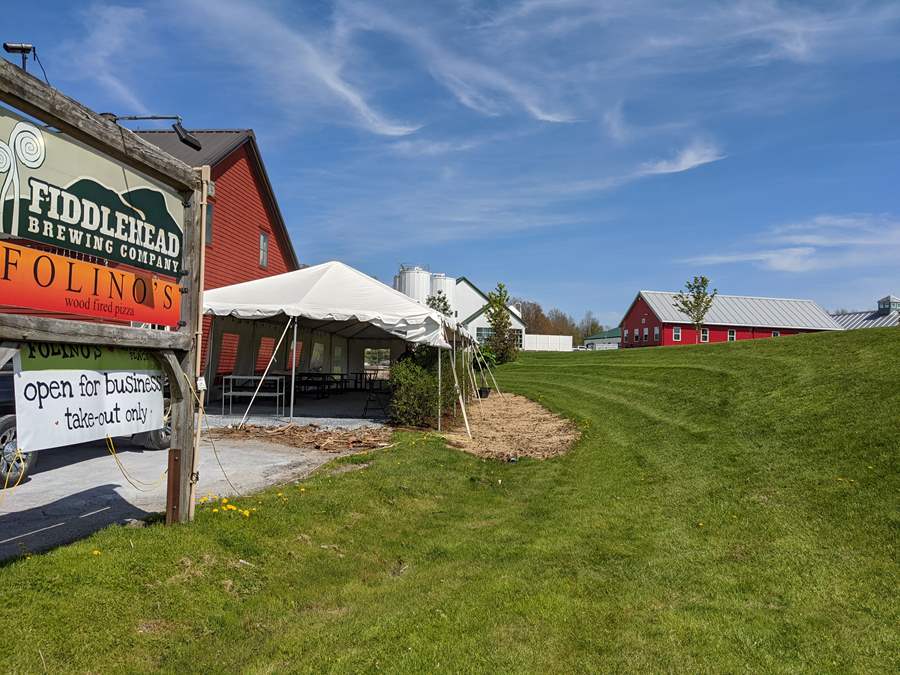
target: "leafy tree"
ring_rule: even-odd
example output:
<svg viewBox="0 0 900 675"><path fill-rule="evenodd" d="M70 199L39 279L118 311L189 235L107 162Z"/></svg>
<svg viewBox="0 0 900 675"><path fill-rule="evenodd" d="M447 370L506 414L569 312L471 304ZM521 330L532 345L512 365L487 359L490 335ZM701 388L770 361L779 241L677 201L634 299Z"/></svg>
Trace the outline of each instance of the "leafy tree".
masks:
<svg viewBox="0 0 900 675"><path fill-rule="evenodd" d="M451 316L451 307L448 299L442 290L438 290L435 294L428 296L426 300L426 305L431 308L441 313L446 316Z"/></svg>
<svg viewBox="0 0 900 675"><path fill-rule="evenodd" d="M549 334L550 322L541 305L537 302L521 299L515 299L514 302L519 305L526 331L531 334Z"/></svg>
<svg viewBox="0 0 900 675"><path fill-rule="evenodd" d="M588 310L578 325L578 329L580 333L580 338L575 344L581 344L585 338L603 331L604 327L596 318L591 310Z"/></svg>
<svg viewBox="0 0 900 675"><path fill-rule="evenodd" d="M713 289L712 293L708 293L709 279L704 276L694 276L692 280L685 283L685 290L677 293L674 303L674 307L688 316L695 329L695 341L699 342L699 338L702 325L707 314L717 293L717 289Z"/></svg>
<svg viewBox="0 0 900 675"><path fill-rule="evenodd" d="M510 299L507 289L503 283L498 283L496 289L488 293L488 307L486 312L487 318L492 330L492 334L488 339L487 344L496 357L499 364L516 360L518 350L516 337L511 328L510 311L508 307Z"/></svg>

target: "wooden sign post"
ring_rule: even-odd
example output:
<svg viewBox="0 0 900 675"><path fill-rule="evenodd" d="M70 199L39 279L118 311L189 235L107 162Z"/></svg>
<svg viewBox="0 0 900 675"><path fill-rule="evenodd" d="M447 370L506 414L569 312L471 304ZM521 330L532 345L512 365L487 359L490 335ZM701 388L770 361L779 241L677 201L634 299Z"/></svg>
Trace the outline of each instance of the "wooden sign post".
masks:
<svg viewBox="0 0 900 675"><path fill-rule="evenodd" d="M0 102L47 125L41 132L53 139L73 139L73 152L96 153L99 162L111 160L119 165L126 186L133 175L146 177L165 189L132 190L125 195L88 176L64 186L33 176L28 180L31 202L20 198L17 173L11 202L3 179L4 193L0 195L0 231L5 232L0 248L0 279L12 284L12 274L29 272L32 278L19 281L30 289L30 295L13 294L10 286L0 286L0 305L47 311L60 309L51 303L65 302L64 294L106 282L105 303L71 304L72 320L25 313L0 313L0 344L27 342L103 345L150 349L166 375L170 391L172 431L168 462L167 524L190 520L191 487L196 478L194 459L196 366L199 347L203 257L200 221L205 184L199 172L4 60L0 59ZM37 145L23 133L31 123L23 121L15 126L9 145L0 138L0 150L22 164L22 192L27 172L45 161L43 140ZM143 320L139 316L163 317L158 323L171 320L171 331L80 319L97 316L122 322ZM28 247L29 240L115 263L105 266ZM183 208L183 218L172 219L164 204L174 196ZM171 314L177 303L178 320Z"/></svg>

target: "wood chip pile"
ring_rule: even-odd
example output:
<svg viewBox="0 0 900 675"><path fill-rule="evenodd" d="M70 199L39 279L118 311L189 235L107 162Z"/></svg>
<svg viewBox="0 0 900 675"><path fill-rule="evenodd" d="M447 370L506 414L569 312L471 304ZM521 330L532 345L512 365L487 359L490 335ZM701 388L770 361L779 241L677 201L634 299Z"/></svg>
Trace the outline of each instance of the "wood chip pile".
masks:
<svg viewBox="0 0 900 675"><path fill-rule="evenodd" d="M445 436L451 446L481 457L508 461L521 457L547 459L567 452L579 437L580 433L574 423L551 412L539 404L524 397L506 393L502 398L493 391L488 398L482 401L472 401L467 407L473 438L469 440L464 427L457 427Z"/></svg>
<svg viewBox="0 0 900 675"><path fill-rule="evenodd" d="M251 437L301 448L313 448L328 452L341 452L373 449L388 446L393 430L386 428L368 427L351 430L326 429L315 425L303 425L288 424L280 427L266 427L246 424L241 430L235 427L214 429L210 432L214 437L241 438Z"/></svg>

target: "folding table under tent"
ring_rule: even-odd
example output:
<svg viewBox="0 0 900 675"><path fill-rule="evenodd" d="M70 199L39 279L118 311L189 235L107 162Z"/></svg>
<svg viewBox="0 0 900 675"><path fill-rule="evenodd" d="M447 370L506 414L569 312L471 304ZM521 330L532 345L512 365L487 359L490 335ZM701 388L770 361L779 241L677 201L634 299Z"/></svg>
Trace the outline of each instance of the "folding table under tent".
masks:
<svg viewBox="0 0 900 675"><path fill-rule="evenodd" d="M211 290L204 293L204 312L212 317L207 352L207 381L213 386L223 351L223 340L226 335L238 338L233 374L255 375L260 347L265 338L274 346L266 370L290 371L290 418L294 416L295 379L298 370L327 367L330 372L336 363L344 373L362 371L365 348L390 348L392 361L404 351L406 343L421 344L447 349L452 346L445 336L453 333L450 319L375 279L341 262L332 261L291 272ZM295 356L297 343L301 343L300 364ZM249 342L251 349L243 348Z"/></svg>

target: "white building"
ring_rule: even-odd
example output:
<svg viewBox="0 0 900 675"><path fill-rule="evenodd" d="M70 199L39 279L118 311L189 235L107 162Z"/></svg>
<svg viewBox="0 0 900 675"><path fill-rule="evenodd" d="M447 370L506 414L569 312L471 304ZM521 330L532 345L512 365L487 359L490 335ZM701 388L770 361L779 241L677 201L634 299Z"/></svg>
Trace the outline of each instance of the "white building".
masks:
<svg viewBox="0 0 900 675"><path fill-rule="evenodd" d="M410 265L401 265L399 273L394 277L394 287L422 304L426 304L428 297L442 290L450 305L451 311L458 319L483 344L492 333L487 316L488 296L465 277L453 278L441 273L431 273L426 267ZM525 325L518 307L508 306L511 328L516 335L519 348L524 348L527 342Z"/></svg>
<svg viewBox="0 0 900 675"><path fill-rule="evenodd" d="M482 344L493 334L487 317L488 301L487 295L465 277L459 277L455 282L454 298L451 302L451 308L458 313L458 319ZM510 319L511 329L517 338L517 345L520 349L524 347L526 328L518 307L511 305L508 307Z"/></svg>
<svg viewBox="0 0 900 675"><path fill-rule="evenodd" d="M413 265L401 265L400 270L394 278L394 288L402 292L423 304L427 304L428 297L441 291L448 300L451 310L462 324L483 344L493 334L486 314L489 302L487 295L465 277L454 278L441 273L433 273L423 266ZM518 347L525 351L572 351L573 345L572 335L526 335L526 327L519 308L511 304L508 308L512 333L516 334Z"/></svg>

